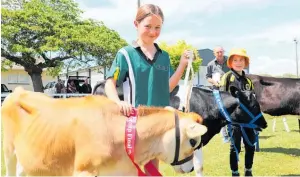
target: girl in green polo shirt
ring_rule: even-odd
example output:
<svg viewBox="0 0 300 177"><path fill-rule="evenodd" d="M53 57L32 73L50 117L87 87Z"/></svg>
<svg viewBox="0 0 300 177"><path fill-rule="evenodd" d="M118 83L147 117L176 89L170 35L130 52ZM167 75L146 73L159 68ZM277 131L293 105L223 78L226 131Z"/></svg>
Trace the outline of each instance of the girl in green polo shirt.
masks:
<svg viewBox="0 0 300 177"><path fill-rule="evenodd" d="M154 41L159 37L164 20L164 16L162 11L158 6L151 4L147 4L142 6L138 9L134 23L137 30L137 40L130 45L119 50L108 73L107 81L105 85L105 90L107 97L115 101L119 106L121 111L124 115L129 116L133 107L136 107L140 105L153 106L169 106L169 101L170 93L177 85L188 63L188 51L185 51L181 57L179 66L174 74L170 63L170 59L168 53L159 48L159 47ZM120 86L123 84L124 101L119 99L116 86ZM158 168L158 160L152 160L153 164Z"/></svg>
<svg viewBox="0 0 300 177"><path fill-rule="evenodd" d="M138 39L131 44L119 50L108 73L105 88L106 95L120 106L121 111L125 115L129 116L132 108L140 105L153 106L169 106L169 94L178 83L187 65L188 61L189 52L185 51L182 56L178 67L175 73L173 71L170 64L170 59L168 53L159 48L159 47L154 41L159 37L164 19L163 13L157 5L147 4L140 7L138 10L134 24L137 30ZM125 100L120 100L117 93L116 86L121 86L123 83L123 88Z"/></svg>

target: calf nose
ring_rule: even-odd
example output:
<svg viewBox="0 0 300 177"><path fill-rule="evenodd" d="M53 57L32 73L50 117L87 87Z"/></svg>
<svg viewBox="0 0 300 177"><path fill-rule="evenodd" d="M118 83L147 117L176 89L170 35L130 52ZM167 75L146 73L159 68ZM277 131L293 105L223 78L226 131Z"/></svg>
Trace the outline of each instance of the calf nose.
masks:
<svg viewBox="0 0 300 177"><path fill-rule="evenodd" d="M266 122L262 128L264 129L268 127L267 122Z"/></svg>
<svg viewBox="0 0 300 177"><path fill-rule="evenodd" d="M256 131L262 131L262 129L260 128L255 128Z"/></svg>

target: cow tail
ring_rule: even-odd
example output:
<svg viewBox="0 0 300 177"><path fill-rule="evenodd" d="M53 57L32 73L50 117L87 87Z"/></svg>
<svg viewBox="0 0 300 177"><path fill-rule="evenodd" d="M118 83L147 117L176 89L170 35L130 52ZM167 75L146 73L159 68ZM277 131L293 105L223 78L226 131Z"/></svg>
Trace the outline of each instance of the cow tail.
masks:
<svg viewBox="0 0 300 177"><path fill-rule="evenodd" d="M32 114L36 114L37 110L29 104L22 100L22 97L26 95L26 90L19 86L18 88L17 86L13 92L14 93L9 94L4 101L2 105L1 112L3 121L8 120L13 121L16 125L20 123L21 120L18 120L23 117L24 113L24 111L29 114L34 115Z"/></svg>
<svg viewBox="0 0 300 177"><path fill-rule="evenodd" d="M22 94L25 90L21 87L19 86L15 88L13 92L8 95L4 100L2 104L1 111L2 114L10 113L10 111L16 111L15 109L19 104L19 99Z"/></svg>

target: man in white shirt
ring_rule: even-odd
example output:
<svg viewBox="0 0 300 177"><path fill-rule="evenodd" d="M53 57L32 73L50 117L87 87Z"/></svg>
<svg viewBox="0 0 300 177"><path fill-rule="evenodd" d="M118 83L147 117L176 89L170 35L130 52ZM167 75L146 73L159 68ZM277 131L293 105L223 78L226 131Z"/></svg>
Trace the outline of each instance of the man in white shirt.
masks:
<svg viewBox="0 0 300 177"><path fill-rule="evenodd" d="M219 89L219 85L221 77L227 72L231 69L227 66L226 62L227 60L224 56L224 49L220 46L218 46L214 48L214 51L215 59L208 63L207 68L207 72L206 77L208 82L212 84L214 89ZM226 126L221 129L221 134L223 138L223 142L225 143L229 142L229 137L226 130Z"/></svg>

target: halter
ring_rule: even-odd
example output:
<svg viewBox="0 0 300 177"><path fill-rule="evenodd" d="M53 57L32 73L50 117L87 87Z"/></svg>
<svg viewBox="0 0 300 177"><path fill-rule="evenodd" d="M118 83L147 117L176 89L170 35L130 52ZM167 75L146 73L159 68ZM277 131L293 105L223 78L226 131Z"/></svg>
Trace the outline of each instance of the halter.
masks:
<svg viewBox="0 0 300 177"><path fill-rule="evenodd" d="M238 160L239 160L238 156L238 152L236 147L233 141L232 133L232 127L229 125L239 125L241 128L241 132L242 130L243 137L246 141L248 145L253 146L257 143L258 139L257 137L255 141L253 144L250 142L248 137L244 129L244 127L253 129L258 128L258 127L254 122L262 116L262 113L260 113L256 116L253 115L246 106L239 101L239 99L237 99L238 102L240 106L252 119L249 123L242 123L234 122L231 118L224 106L221 99L219 92L219 90L213 90L213 93L219 109L221 113L229 123L228 129L231 141L234 147L236 154ZM254 130L256 135L257 134L255 130Z"/></svg>
<svg viewBox="0 0 300 177"><path fill-rule="evenodd" d="M172 166L179 165L183 164L191 160L192 158L193 160L193 154L190 156L186 158L179 161L178 160L179 156L180 144L180 133L179 122L178 115L175 111L175 127L176 125L175 134L176 143L175 154L174 160L171 164Z"/></svg>

